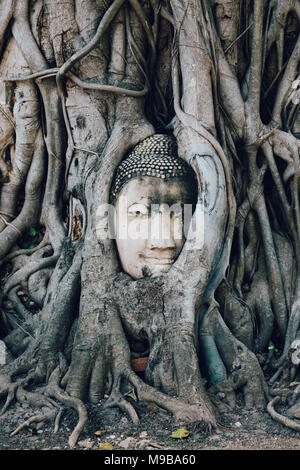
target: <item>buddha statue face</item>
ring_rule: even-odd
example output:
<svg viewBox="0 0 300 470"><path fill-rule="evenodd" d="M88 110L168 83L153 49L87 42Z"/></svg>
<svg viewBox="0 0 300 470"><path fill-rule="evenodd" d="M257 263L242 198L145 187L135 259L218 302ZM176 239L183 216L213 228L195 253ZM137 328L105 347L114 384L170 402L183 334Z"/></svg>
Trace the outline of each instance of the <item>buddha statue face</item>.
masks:
<svg viewBox="0 0 300 470"><path fill-rule="evenodd" d="M162 135L155 135L142 142L123 163L119 168L113 189L115 211L114 212L114 224L117 250L123 270L135 279L156 275L168 271L178 256L183 246L187 227L197 195L195 182L190 169L185 162L174 155L175 151L172 138Z"/></svg>

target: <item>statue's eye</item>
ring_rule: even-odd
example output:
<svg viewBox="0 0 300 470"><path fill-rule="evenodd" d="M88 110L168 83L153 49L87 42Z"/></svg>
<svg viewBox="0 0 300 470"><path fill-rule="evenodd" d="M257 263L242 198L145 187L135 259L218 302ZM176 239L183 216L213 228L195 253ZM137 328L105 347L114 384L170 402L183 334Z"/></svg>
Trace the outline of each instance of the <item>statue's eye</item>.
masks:
<svg viewBox="0 0 300 470"><path fill-rule="evenodd" d="M148 207L142 204L134 204L128 208L128 215L138 217L148 215Z"/></svg>

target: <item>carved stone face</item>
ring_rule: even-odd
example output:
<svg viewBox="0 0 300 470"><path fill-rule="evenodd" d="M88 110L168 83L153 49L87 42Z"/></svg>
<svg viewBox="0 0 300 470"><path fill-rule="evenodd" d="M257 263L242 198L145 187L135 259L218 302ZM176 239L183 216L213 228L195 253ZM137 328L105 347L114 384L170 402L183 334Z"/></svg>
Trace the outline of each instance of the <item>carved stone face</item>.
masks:
<svg viewBox="0 0 300 470"><path fill-rule="evenodd" d="M184 233L186 228L184 224L184 207L191 215L192 207L195 196L191 191L191 184L185 179L177 177L166 180L151 176L143 176L129 180L123 187L115 203L115 229L117 250L123 270L135 279L159 274L167 271L179 255L185 241Z"/></svg>

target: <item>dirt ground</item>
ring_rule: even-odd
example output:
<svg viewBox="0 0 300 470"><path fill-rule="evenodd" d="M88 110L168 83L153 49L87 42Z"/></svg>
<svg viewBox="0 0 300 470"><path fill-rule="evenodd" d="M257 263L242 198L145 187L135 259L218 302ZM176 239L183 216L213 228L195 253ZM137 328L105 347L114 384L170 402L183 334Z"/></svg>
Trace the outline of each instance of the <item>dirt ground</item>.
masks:
<svg viewBox="0 0 300 470"><path fill-rule="evenodd" d="M229 414L221 415L222 424L216 429L209 433L193 430L186 428L190 433L187 437L180 439L171 438L171 434L179 428L174 423L170 414L151 404L138 404L137 409L141 423L137 426L132 424L124 413L116 409L104 410L103 406L105 399L97 405L87 405L89 419L74 450L103 450L103 445L108 443L116 450L150 450L154 451L167 450L214 450L300 450L300 433L289 429L277 422L273 421L266 411L244 410L241 403ZM77 413L67 408L62 416L58 432L54 433L54 422L49 422L40 429L25 428L15 435L10 435L21 423L38 412L26 404L14 403L0 419L0 450L16 451L21 450L48 450L52 451L61 450L69 450L68 439L77 422Z"/></svg>

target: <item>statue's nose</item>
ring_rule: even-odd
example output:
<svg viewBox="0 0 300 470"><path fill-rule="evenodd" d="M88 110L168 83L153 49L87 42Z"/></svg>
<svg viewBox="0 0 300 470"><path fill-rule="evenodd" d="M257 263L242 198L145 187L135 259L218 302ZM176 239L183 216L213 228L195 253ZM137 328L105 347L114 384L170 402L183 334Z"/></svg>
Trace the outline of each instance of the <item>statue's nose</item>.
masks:
<svg viewBox="0 0 300 470"><path fill-rule="evenodd" d="M150 249L170 249L175 248L174 231L171 223L169 211L160 210L151 215L151 219L150 236L149 245Z"/></svg>

